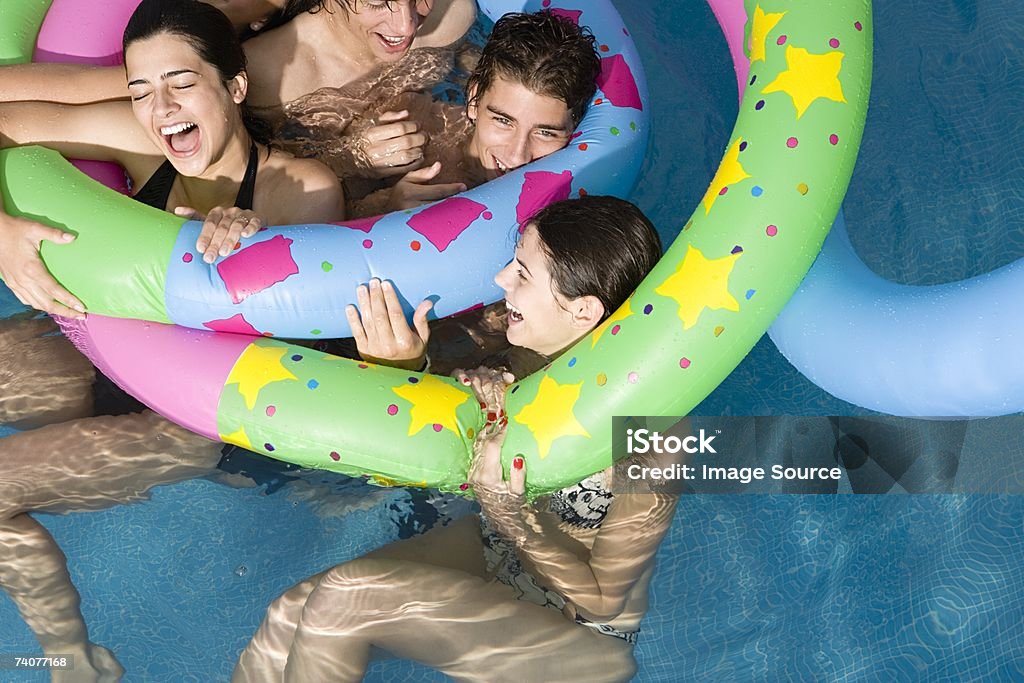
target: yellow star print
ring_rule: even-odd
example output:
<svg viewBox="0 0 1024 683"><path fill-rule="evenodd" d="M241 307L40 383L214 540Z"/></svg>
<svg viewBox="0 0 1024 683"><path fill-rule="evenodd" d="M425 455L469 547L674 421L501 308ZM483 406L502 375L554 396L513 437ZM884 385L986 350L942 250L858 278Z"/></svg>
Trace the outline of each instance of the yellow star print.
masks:
<svg viewBox="0 0 1024 683"><path fill-rule="evenodd" d="M779 74L773 82L765 86L762 93L784 92L791 97L799 119L813 102L820 98L824 98L839 102L846 103L839 78L844 52L834 51L823 54L812 54L803 48L787 46L786 53L787 69Z"/></svg>
<svg viewBox="0 0 1024 683"><path fill-rule="evenodd" d="M631 297L614 313L600 325L595 329L592 335L592 349L606 331L619 322L635 314L630 305Z"/></svg>
<svg viewBox="0 0 1024 683"><path fill-rule="evenodd" d="M758 4L755 9L749 43L749 51L751 65L756 61L765 61L765 43L768 35L785 14L786 12L766 14Z"/></svg>
<svg viewBox="0 0 1024 683"><path fill-rule="evenodd" d="M371 480L374 485L385 487L404 487L427 488L427 481L413 482L408 482L387 477L380 475L372 475Z"/></svg>
<svg viewBox="0 0 1024 683"><path fill-rule="evenodd" d="M742 252L735 253L718 259L707 259L700 250L689 244L687 253L675 272L663 283L655 289L655 293L675 300L679 307L678 314L684 325L684 329L688 329L695 325L704 308L738 311L739 305L735 298L728 292L728 280L736 261Z"/></svg>
<svg viewBox="0 0 1024 683"><path fill-rule="evenodd" d="M394 393L412 404L410 415L409 436L416 434L428 425L438 424L456 433L460 433L456 415L457 408L471 398L469 394L431 375L424 375L417 384L406 384L392 389Z"/></svg>
<svg viewBox="0 0 1024 683"><path fill-rule="evenodd" d="M539 456L543 459L549 454L552 443L558 438L564 436L581 436L590 438L589 434L577 420L572 411L579 397L583 383L568 385L560 385L549 377L545 376L541 381L536 397L517 414L513 419L529 428L538 444Z"/></svg>
<svg viewBox="0 0 1024 683"><path fill-rule="evenodd" d="M233 444L252 451L252 445L250 440L245 431L244 426L230 434L221 434L220 439L225 443Z"/></svg>
<svg viewBox="0 0 1024 683"><path fill-rule="evenodd" d="M287 380L297 380L297 377L282 365L281 359L288 350L285 346L265 346L250 344L236 362L227 379L225 385L238 384L239 393L244 397L247 408L251 411L255 406L260 391L270 383Z"/></svg>
<svg viewBox="0 0 1024 683"><path fill-rule="evenodd" d="M710 212L712 206L719 196L723 188L751 177L743 168L739 161L739 147L742 142L742 138L737 138L729 148L722 161L703 199L706 215Z"/></svg>

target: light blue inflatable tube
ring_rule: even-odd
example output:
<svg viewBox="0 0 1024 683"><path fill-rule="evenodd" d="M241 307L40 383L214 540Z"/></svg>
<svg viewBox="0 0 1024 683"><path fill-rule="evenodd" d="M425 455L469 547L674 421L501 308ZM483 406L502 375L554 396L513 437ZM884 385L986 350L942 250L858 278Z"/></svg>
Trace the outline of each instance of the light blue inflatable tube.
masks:
<svg viewBox="0 0 1024 683"><path fill-rule="evenodd" d="M912 286L893 283L873 273L856 254L849 239L841 211L820 255L796 293L768 332L783 355L803 374L826 391L842 399L873 410L896 415L931 417L993 416L1024 412L1024 259L987 274L954 283L931 286Z"/></svg>
<svg viewBox="0 0 1024 683"><path fill-rule="evenodd" d="M599 44L602 67L595 97L567 148L452 198L410 211L332 225L272 227L245 241L242 250L209 266L193 250L201 225L191 221L182 226L167 270L165 304L169 321L186 327L293 338L325 338L351 336L344 307L354 301L355 287L373 277L392 278L412 301L403 301L409 312L423 297L435 300L434 314L442 317L502 297L492 278L508 261L519 224L540 208L554 201L585 193L628 197L639 175L650 134L647 89L639 55L629 33L610 0L590 0L583 9L560 9L558 0L482 0L479 8L494 20L507 12L549 9L591 29Z"/></svg>

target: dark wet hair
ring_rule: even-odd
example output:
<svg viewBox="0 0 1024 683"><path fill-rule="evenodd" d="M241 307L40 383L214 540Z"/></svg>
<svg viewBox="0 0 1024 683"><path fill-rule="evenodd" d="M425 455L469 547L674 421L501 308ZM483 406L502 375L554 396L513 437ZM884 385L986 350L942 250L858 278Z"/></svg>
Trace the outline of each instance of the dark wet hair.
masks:
<svg viewBox="0 0 1024 683"><path fill-rule="evenodd" d="M281 26L304 13L318 11L321 7L321 0L288 0L280 10L269 16L263 25L258 31L254 31L247 27L241 32L240 37L243 42L253 37Z"/></svg>
<svg viewBox="0 0 1024 683"><path fill-rule="evenodd" d="M142 0L131 17L124 32L122 48L125 53L132 43L166 33L181 37L191 46L202 60L215 68L225 83L246 70L246 58L240 42L229 19L219 10L208 4L194 0ZM258 142L268 144L272 136L272 130L269 124L253 114L243 102L241 109L243 122L251 137Z"/></svg>
<svg viewBox="0 0 1024 683"><path fill-rule="evenodd" d="M596 80L600 72L600 59L595 47L595 39L588 28L579 26L570 20L547 11L534 13L508 13L496 22L475 69L468 78L466 92L470 105L481 97L499 76L521 84L536 93L564 101L570 111L574 124L578 124L596 91ZM474 98L468 95L475 90Z"/></svg>
<svg viewBox="0 0 1024 683"><path fill-rule="evenodd" d="M296 4L307 8L302 11L308 11L314 13L325 10L329 13L333 11L331 6L337 6L346 12L355 12L355 6L359 0L295 0ZM401 0L379 0L392 9L391 5ZM414 5L418 3L418 0L413 0Z"/></svg>
<svg viewBox="0 0 1024 683"><path fill-rule="evenodd" d="M528 222L536 230L548 259L553 285L558 294L570 299L586 296L596 296L604 306L606 318L622 305L662 256L661 242L655 227L638 208L629 202L614 197L588 195L551 204L534 215Z"/></svg>

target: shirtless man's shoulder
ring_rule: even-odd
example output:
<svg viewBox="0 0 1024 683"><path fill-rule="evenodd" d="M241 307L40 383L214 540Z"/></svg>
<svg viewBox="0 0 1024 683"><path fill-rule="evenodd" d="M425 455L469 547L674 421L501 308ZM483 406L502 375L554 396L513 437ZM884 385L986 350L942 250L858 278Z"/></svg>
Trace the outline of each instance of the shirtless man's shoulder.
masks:
<svg viewBox="0 0 1024 683"><path fill-rule="evenodd" d="M318 81L319 66L315 46L321 43L317 36L322 27L317 15L302 14L287 24L248 40L244 44L248 65L249 87L248 102L255 107L277 107L309 92L309 83Z"/></svg>

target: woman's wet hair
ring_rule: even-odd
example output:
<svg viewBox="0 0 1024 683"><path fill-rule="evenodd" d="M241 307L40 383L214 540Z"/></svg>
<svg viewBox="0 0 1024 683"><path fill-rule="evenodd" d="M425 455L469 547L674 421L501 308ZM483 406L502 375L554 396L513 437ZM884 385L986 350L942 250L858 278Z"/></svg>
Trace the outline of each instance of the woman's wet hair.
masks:
<svg viewBox="0 0 1024 683"><path fill-rule="evenodd" d="M546 254L555 292L569 299L595 295L603 304L606 318L622 305L662 256L661 242L655 227L639 209L631 203L614 197L590 195L551 204L534 215L527 224L533 226Z"/></svg>
<svg viewBox="0 0 1024 683"><path fill-rule="evenodd" d="M131 17L124 32L122 46L123 52L133 43L163 34L175 35L185 40L202 60L216 69L224 84L246 69L246 58L240 42L229 19L220 10L198 0L142 0ZM251 113L248 107L243 102L241 109L243 122L251 137L262 144L268 144L272 136L272 129L268 123Z"/></svg>
<svg viewBox="0 0 1024 683"><path fill-rule="evenodd" d="M511 13L500 18L495 24L477 66L468 78L466 90L470 105L482 96L498 77L519 83L535 93L565 101L575 125L579 123L596 91L596 80L600 72L600 59L596 49L594 37L588 28L579 26L572 21L548 11L533 13Z"/></svg>

